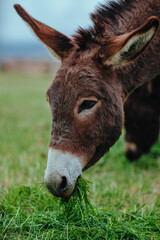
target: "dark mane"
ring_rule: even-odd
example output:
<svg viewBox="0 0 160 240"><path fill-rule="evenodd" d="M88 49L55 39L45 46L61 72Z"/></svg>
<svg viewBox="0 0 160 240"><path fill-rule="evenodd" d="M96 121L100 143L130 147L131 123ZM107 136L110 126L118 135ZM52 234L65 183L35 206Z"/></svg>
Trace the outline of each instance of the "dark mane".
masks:
<svg viewBox="0 0 160 240"><path fill-rule="evenodd" d="M93 26L88 28L88 29L79 28L76 33L73 37L74 40L76 44L78 44L81 49L85 48L86 41L87 42L92 42L100 44L102 44L101 40L106 30L106 26L109 31L114 32L118 25L119 19L124 19L126 12L131 12L132 4L132 3L136 1L137 0L120 0L116 2L111 0L105 4L100 4L97 8L94 14L92 12L90 16L93 22Z"/></svg>

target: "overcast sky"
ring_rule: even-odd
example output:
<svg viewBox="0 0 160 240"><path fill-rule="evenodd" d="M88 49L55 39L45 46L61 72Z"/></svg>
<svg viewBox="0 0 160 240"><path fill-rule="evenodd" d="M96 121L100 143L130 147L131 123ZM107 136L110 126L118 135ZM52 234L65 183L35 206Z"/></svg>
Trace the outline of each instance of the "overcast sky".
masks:
<svg viewBox="0 0 160 240"><path fill-rule="evenodd" d="M86 27L92 24L89 18L89 13L94 11L98 3L103 3L107 0L0 0L0 29L1 31L0 42L10 43L27 42L35 42L38 40L34 36L32 32L29 28L18 16L13 8L13 4L17 3L21 4L32 16L43 22L59 31L60 31L69 36L74 33L78 26Z"/></svg>

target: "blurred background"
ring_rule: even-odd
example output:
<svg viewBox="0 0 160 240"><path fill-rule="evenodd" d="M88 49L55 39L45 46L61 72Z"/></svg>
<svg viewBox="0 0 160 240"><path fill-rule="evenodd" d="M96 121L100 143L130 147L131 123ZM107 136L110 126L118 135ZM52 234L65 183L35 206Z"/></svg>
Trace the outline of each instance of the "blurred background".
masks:
<svg viewBox="0 0 160 240"><path fill-rule="evenodd" d="M54 58L51 65L51 58L48 52L42 44L38 40L29 28L20 18L16 13L13 7L14 4L17 3L21 4L33 17L43 22L70 37L76 30L80 26L84 28L92 24L88 14L93 11L96 7L98 3L104 3L106 0L83 0L79 1L71 0L61 0L57 1L45 0L22 0L0 0L0 64L0 68L4 70L12 70L30 71L34 72L38 71L42 72L53 71L57 68L57 63Z"/></svg>

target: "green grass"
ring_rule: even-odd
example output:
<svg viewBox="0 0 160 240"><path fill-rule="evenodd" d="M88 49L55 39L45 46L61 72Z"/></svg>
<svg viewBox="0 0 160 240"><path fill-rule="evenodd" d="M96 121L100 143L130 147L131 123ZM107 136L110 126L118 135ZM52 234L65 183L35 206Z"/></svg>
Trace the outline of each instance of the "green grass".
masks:
<svg viewBox="0 0 160 240"><path fill-rule="evenodd" d="M49 86L53 78L51 75L28 75L21 73L1 73L0 74L0 239L72 239L151 239L156 240L160 238L160 140L155 144L149 154L144 156L138 161L134 163L129 163L125 157L123 149L124 145L123 137L112 147L111 151L102 158L98 163L83 174L84 178L89 180L92 184L81 178L79 180L76 190L68 203L63 202L56 198L51 196L42 183L47 160L47 148L50 136L51 116L49 106L45 96L45 92ZM87 196L87 188L91 189Z"/></svg>

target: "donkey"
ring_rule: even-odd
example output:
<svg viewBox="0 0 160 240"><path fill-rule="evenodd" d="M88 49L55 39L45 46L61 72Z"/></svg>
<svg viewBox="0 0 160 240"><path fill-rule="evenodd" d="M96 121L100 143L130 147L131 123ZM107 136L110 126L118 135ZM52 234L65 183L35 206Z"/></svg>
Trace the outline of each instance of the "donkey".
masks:
<svg viewBox="0 0 160 240"><path fill-rule="evenodd" d="M111 2L105 5L101 5L91 16L93 22L93 26L87 29L80 28L71 39L56 30L38 21L32 17L18 4L14 6L17 12L22 18L31 28L38 38L44 43L54 56L61 60L61 65L53 81L46 94L50 105L52 116L52 122L51 139L49 145L48 159L47 166L45 173L45 182L46 186L53 195L64 197L68 197L73 191L78 177L82 172L96 163L109 149L117 140L121 134L124 118L124 104L128 96L137 88L146 82L160 75L160 46L159 42L160 38L159 22L160 14L160 0L121 0L118 2Z"/></svg>

